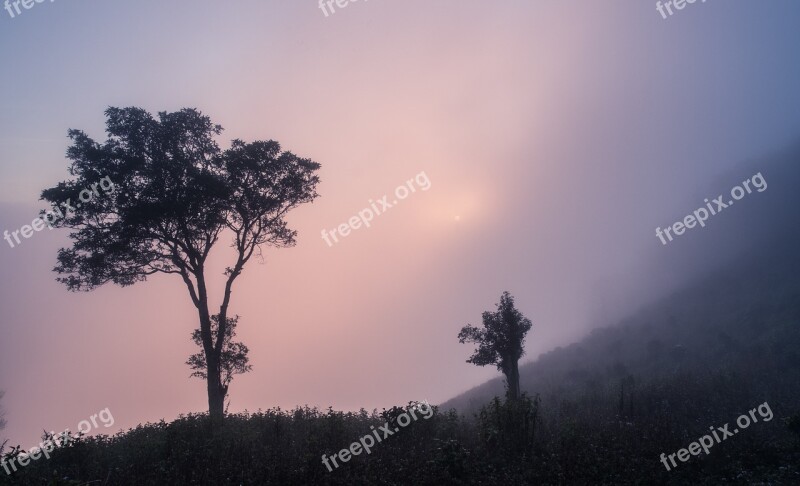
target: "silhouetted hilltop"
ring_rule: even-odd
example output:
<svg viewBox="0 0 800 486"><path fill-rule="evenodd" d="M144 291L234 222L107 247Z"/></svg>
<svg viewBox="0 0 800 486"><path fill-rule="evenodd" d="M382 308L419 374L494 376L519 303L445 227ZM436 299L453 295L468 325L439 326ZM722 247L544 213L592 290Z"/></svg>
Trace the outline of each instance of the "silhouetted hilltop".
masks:
<svg viewBox="0 0 800 486"><path fill-rule="evenodd" d="M800 293L800 260L794 255L768 254L722 269L644 309L615 326L597 329L580 342L545 353L536 360L521 367L521 384L524 391L560 400L600 386L613 387L623 378L631 376L638 380L662 380L681 375L735 372L750 375L753 387L748 391L769 390L777 394L791 392L796 401L800 387ZM442 409L455 408L462 412L472 412L504 390L499 377L442 404Z"/></svg>
<svg viewBox="0 0 800 486"><path fill-rule="evenodd" d="M664 248L658 243L653 261L643 268L645 281L657 279L663 269L685 273L682 286L634 313L614 326L595 329L589 336L569 346L557 348L520 367L522 389L530 394L538 393L557 402L599 388L619 388L621 379L631 377L636 381L668 380L683 375L707 375L717 373L742 373L754 380L748 391L768 390L797 398L800 358L800 277L800 229L798 222L800 175L800 145L759 161L746 164L725 175L715 187L722 192L760 171L769 186L761 193L754 193L713 218L705 228L692 230L691 237L674 241ZM468 415L504 390L499 376L442 404L442 409L455 408ZM530 339L536 340L536 320Z"/></svg>

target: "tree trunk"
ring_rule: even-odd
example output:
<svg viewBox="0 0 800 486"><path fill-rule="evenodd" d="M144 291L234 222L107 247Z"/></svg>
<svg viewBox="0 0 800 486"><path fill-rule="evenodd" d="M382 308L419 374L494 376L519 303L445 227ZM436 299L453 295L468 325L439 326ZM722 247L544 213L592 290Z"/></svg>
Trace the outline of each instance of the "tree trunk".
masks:
<svg viewBox="0 0 800 486"><path fill-rule="evenodd" d="M224 401L227 390L221 383L221 376L220 355L222 354L217 352L214 345L214 338L211 331L211 320L205 300L201 300L200 313L201 334L206 360L207 387L209 410L209 415L211 422L211 429L212 435L223 426L224 416ZM205 293L203 290L203 298L205 299Z"/></svg>
<svg viewBox="0 0 800 486"><path fill-rule="evenodd" d="M211 421L212 433L222 427L224 419L224 401L226 392L221 383L221 377L219 361L212 353L206 353L207 359L207 385L209 409L209 414Z"/></svg>
<svg viewBox="0 0 800 486"><path fill-rule="evenodd" d="M220 360L224 345L225 336L227 325L227 308L223 306L218 317L218 327L217 334L213 343L211 355L214 360L207 360L209 367L208 371L209 409L212 425L212 431L222 427L224 418L224 402L227 392L227 385L224 385L221 380L222 372ZM213 364L214 373L211 372Z"/></svg>
<svg viewBox="0 0 800 486"><path fill-rule="evenodd" d="M518 361L512 359L509 368L509 372L507 376L508 392L508 400L516 400L520 398L520 389L519 378Z"/></svg>
<svg viewBox="0 0 800 486"><path fill-rule="evenodd" d="M197 268L191 270L191 274L195 277L197 285L196 294L190 278L189 271L184 265L181 269L183 278L195 306L198 310L200 323L200 332L206 360L207 391L212 435L223 426L224 418L224 402L227 392L227 386L223 386L221 379L221 370L220 361L225 328L228 321L221 322L219 328L220 333L217 337L218 347L212 335L212 326L211 317L208 306L208 297L202 264ZM226 320L227 302L222 310L222 318ZM180 262L175 263L180 267ZM230 286L229 282L228 287L228 295Z"/></svg>

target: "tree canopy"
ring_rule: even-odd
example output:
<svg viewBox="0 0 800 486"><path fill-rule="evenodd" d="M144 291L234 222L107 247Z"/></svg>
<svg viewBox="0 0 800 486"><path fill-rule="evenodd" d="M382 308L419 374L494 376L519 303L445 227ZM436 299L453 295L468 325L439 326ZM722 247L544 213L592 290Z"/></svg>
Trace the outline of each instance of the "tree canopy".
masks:
<svg viewBox="0 0 800 486"><path fill-rule="evenodd" d="M291 209L316 198L319 164L282 149L276 140L248 142L235 139L225 151L215 141L223 129L197 110L186 108L173 113L160 112L156 118L142 108L111 108L106 109L107 140L100 144L78 129L68 131L72 144L66 155L72 162L69 172L74 178L41 192L57 214L64 208L64 217L55 219L51 226L71 228L72 246L58 250L57 279L73 291L87 291L110 282L126 287L157 273L180 275L200 319L200 336L207 365L209 409L215 422L221 424L226 386L221 377L220 361L229 335L227 314L234 282L252 256L261 254L262 246L286 247L295 245L296 231L289 229L284 218ZM235 254L233 265L224 268L224 285L218 312L210 311L206 262L213 247L224 234L229 234ZM217 317L217 325L212 325L212 315Z"/></svg>
<svg viewBox="0 0 800 486"><path fill-rule="evenodd" d="M506 291L502 295L496 311L492 312L487 311L482 314L483 327L481 328L469 324L463 327L459 333L458 338L460 343L474 343L479 345L467 362L479 366L496 365L498 370L505 374L509 388L509 394L513 399L519 396L518 360L524 355L524 344L526 335L532 326L531 321L523 316L515 307L513 297Z"/></svg>

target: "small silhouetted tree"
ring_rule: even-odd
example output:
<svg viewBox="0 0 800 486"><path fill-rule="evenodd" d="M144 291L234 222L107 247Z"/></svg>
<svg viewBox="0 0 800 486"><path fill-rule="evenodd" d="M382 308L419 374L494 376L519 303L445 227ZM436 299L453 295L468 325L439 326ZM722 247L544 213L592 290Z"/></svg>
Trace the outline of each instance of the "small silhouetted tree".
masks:
<svg viewBox="0 0 800 486"><path fill-rule="evenodd" d="M241 342L234 342L233 339L236 335L236 328L238 324L239 316L237 315L232 318L228 318L228 323L225 329L225 335L219 362L221 373L221 380L225 394L234 375L241 374L251 371L252 367L249 363L249 348ZM202 333L199 328L192 332L192 339L200 348L200 352L190 356L186 363L195 371L189 376L207 379L207 361L202 339ZM219 329L219 314L211 317L212 324L211 326L212 334L218 335Z"/></svg>
<svg viewBox="0 0 800 486"><path fill-rule="evenodd" d="M56 272L63 276L57 279L73 291L89 291L110 282L126 287L158 273L179 275L198 313L200 334L206 362L207 391L212 429L222 425L227 387L223 384L221 360L227 334L228 314L233 284L253 256L261 256L262 246L286 247L295 245L296 231L290 230L284 219L289 210L315 199L319 164L282 150L276 141L232 142L230 148L222 151L215 139L223 129L195 109L159 113L157 119L141 108L108 108L105 113L108 139L100 144L78 129L68 131L73 144L67 151L72 179L42 192L42 198L50 203L54 213L64 215L50 224L71 229L72 247L59 250ZM212 249L225 235L230 235L234 263L225 269L219 312L211 312L207 260ZM213 314L219 315L216 332L211 328Z"/></svg>
<svg viewBox="0 0 800 486"><path fill-rule="evenodd" d="M0 403L0 431L4 430L7 424L5 417L5 410ZM2 456L2 453L8 441L4 440L5 441L0 442L0 456ZM0 402L4 396L4 391L0 390Z"/></svg>
<svg viewBox="0 0 800 486"><path fill-rule="evenodd" d="M494 365L505 375L507 386L507 395L510 400L518 400L520 395L518 360L524 355L524 344L526 335L532 326L531 321L523 316L515 307L513 297L506 291L502 295L496 312L486 312L482 313L483 328L478 328L469 324L463 327L459 333L458 338L460 343L474 343L479 345L474 354L466 361L479 366Z"/></svg>

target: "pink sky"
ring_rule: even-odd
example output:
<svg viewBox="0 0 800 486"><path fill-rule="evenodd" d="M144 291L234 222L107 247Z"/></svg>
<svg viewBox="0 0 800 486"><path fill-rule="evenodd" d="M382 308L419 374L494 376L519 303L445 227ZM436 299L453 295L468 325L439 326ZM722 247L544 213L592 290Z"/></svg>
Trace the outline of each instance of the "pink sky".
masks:
<svg viewBox="0 0 800 486"><path fill-rule="evenodd" d="M266 251L265 265L252 262L235 285L231 311L241 316L238 338L250 346L253 371L231 385L231 411L307 404L340 409L377 408L425 399L437 404L498 374L464 363L472 349L456 341L458 330L492 308L506 289L533 323L527 358L577 339L590 328L615 317L660 283L636 275L657 247L652 228L675 215L716 174L746 157L788 142L800 129L795 88L800 75L793 54L772 49L795 38L796 4L778 1L773 9L713 2L663 21L649 2L406 2L376 0L353 4L326 19L314 2L136 2L135 6L97 2L44 4L15 19L1 18L0 41L9 48L0 53L0 80L12 88L0 111L0 231L20 228L37 214L39 191L67 178L66 129L78 128L101 140L106 106L140 106L152 111L197 107L226 128L221 139L277 139L285 148L322 164L318 201L295 210L288 219L299 234L296 248ZM0 379L12 442L30 446L44 429L65 429L108 406L120 428L207 409L204 382L192 378L184 360L196 351L189 337L198 320L181 280L164 276L125 289L109 286L87 294L71 294L53 280L56 250L68 243L65 232L44 230L17 248L0 247ZM416 193L331 248L321 239L319 231L335 227L423 170L432 188ZM230 257L221 245L213 260L221 274ZM745 25L754 29L746 46L738 33ZM218 303L221 283L217 281L211 297ZM770 21L763 26L751 20L759 15Z"/></svg>

